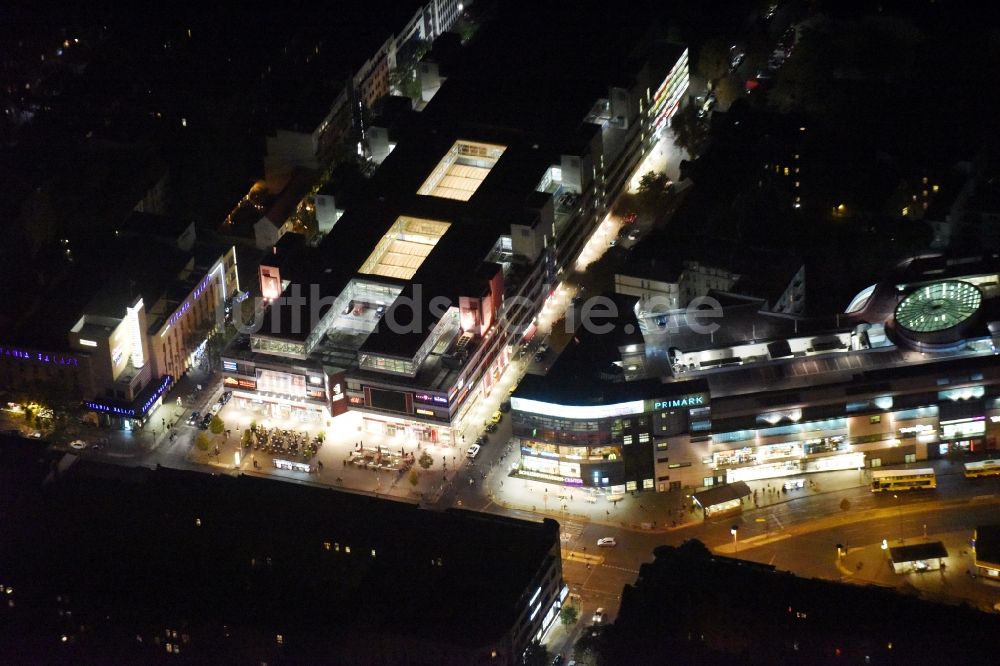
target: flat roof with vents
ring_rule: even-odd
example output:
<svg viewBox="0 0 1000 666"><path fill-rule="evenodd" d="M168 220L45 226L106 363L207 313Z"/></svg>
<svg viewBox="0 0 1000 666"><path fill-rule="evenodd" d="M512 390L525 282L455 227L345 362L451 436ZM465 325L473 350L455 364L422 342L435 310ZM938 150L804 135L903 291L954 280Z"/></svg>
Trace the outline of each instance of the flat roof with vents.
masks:
<svg viewBox="0 0 1000 666"><path fill-rule="evenodd" d="M450 227L449 223L433 220L400 216L380 240L373 251L359 269L360 273L384 276L404 280L410 280L440 239Z"/></svg>
<svg viewBox="0 0 1000 666"><path fill-rule="evenodd" d="M507 146L462 140L458 140L450 148L418 190L416 194L468 201L479 187L506 149Z"/></svg>

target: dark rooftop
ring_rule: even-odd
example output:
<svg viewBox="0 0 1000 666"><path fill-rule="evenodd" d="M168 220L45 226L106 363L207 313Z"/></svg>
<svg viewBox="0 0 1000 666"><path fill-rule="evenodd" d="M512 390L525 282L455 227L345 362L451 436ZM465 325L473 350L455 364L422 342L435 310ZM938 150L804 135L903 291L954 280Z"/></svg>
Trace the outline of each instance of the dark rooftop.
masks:
<svg viewBox="0 0 1000 666"><path fill-rule="evenodd" d="M235 478L161 469L128 475L127 480L103 478L108 468L98 463L78 462L64 479L43 490L36 485L24 502L25 518L5 528L3 539L9 545L0 552L5 584L15 586L22 615L7 618L28 628L32 611L61 595L71 595L76 620L95 623L93 631L151 638L166 626L185 627L194 637L188 653L222 638L225 625L273 644L274 633L282 633L290 646L320 642L334 662L355 635L405 638L463 647L487 645L511 625L531 582L549 558L559 558L558 524L550 520L538 523L458 510L429 511L407 504L243 476ZM28 645L53 627L43 622L19 638ZM79 575L80 562L87 562L87 576Z"/></svg>
<svg viewBox="0 0 1000 666"><path fill-rule="evenodd" d="M941 558L949 556L942 542L936 540L935 542L921 543L902 546L891 547L889 550L891 560L895 563L902 563Z"/></svg>

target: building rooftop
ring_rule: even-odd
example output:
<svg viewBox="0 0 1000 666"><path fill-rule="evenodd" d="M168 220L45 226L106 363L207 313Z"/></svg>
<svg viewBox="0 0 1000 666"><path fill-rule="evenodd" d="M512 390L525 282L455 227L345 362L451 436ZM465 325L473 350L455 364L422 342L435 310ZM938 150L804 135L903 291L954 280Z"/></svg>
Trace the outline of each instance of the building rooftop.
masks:
<svg viewBox="0 0 1000 666"><path fill-rule="evenodd" d="M354 636L468 647L486 646L514 623L538 571L559 556L558 524L550 520L538 523L458 510L428 511L409 504L244 476L235 478L161 469L108 479L104 464L78 462L64 479L43 489L37 485L16 532L5 528L8 556L4 582L16 588L21 616L7 616L12 623L35 621L31 610L62 595L71 595L75 618L113 617L97 623L93 631L151 638L171 626L183 627L193 638L185 650L193 656L223 636L222 624L249 634L253 641L273 644L275 634L283 634L291 652L322 644L329 661L342 661ZM88 576L79 576L73 562L88 561Z"/></svg>
<svg viewBox="0 0 1000 666"><path fill-rule="evenodd" d="M624 588L620 611L613 626L605 630L603 655L608 663L661 664L664 653L686 663L861 663L868 657L872 663L926 663L952 660L958 645L966 660L990 662L1000 645L997 635L1000 621L995 614L986 614L972 608L931 602L890 589L798 577L768 565L714 555L698 541L689 541L679 547L661 546L654 550L655 561L641 565L637 582ZM701 636L703 640L691 641L687 636ZM862 609L880 609L876 612L858 612Z"/></svg>

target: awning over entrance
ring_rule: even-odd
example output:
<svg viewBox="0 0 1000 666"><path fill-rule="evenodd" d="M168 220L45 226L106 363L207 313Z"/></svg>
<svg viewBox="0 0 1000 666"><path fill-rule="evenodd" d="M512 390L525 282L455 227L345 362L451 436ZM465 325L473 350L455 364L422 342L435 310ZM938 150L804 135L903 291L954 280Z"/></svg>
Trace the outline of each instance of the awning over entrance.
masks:
<svg viewBox="0 0 1000 666"><path fill-rule="evenodd" d="M740 509L741 499L751 495L752 491L745 482L738 481L733 483L715 487L696 493L693 497L694 501L705 510L706 516Z"/></svg>
<svg viewBox="0 0 1000 666"><path fill-rule="evenodd" d="M942 559L949 556L942 542L937 541L906 546L890 547L889 552L894 571L898 573L906 573L912 571L917 572L940 569Z"/></svg>

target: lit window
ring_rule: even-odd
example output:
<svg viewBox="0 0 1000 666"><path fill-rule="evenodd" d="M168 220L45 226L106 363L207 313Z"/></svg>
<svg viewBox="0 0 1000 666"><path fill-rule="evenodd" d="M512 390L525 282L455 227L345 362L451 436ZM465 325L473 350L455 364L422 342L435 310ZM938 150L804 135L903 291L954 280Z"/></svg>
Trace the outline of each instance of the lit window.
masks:
<svg viewBox="0 0 1000 666"><path fill-rule="evenodd" d="M625 435L623 438L623 444L626 445L631 445L633 442L633 436L631 435Z"/></svg>
<svg viewBox="0 0 1000 666"><path fill-rule="evenodd" d="M641 443L645 443L649 442L650 438L650 437L649 433L641 433L639 436L639 442Z"/></svg>

